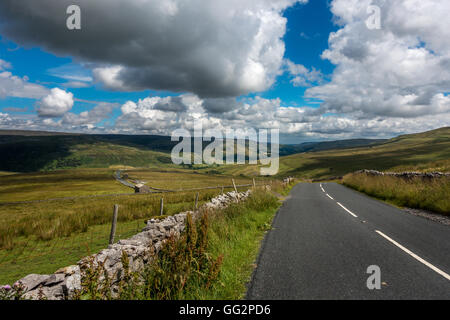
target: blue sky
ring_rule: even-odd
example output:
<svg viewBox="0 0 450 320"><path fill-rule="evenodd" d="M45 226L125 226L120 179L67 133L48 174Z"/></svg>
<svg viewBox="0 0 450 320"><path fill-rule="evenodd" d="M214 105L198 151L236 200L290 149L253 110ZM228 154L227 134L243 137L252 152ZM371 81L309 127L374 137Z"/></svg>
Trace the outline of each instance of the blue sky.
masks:
<svg viewBox="0 0 450 320"><path fill-rule="evenodd" d="M321 58L322 52L328 48L328 37L331 32L335 32L338 28L332 21L332 14L330 11L328 0L318 0L303 4L298 4L286 10L284 16L288 19L287 28L287 32L284 38L286 49L285 57L293 62L297 64L301 64L310 69L314 67L327 75L332 73L335 66L327 60ZM290 83L289 77L285 74L279 78L276 84L272 90L269 90L262 95L267 98L271 98L282 97L285 102L290 105L295 104L300 105L309 104L303 98L304 93L306 88L293 87Z"/></svg>
<svg viewBox="0 0 450 320"><path fill-rule="evenodd" d="M87 0L79 0L82 17L82 31L67 31L65 8L71 1L41 0L37 2L4 0L0 6L0 128L24 128L55 131L168 134L178 126L187 126L200 119L209 127L222 128L241 126L260 128L271 127L280 128L284 141L295 142L352 138L378 138L431 129L449 124L450 100L448 93L450 89L448 70L444 67L450 53L449 36L439 32L448 29L447 20L439 16L447 10L448 2L439 2L440 10L425 4L422 9L409 5L407 1L360 0L356 5L353 0L317 0L233 1L213 0L200 7L197 0L182 1L174 0L148 1L143 8L138 0L130 0L124 7L119 0L104 1L105 9L101 10ZM367 8L374 4L380 6L382 26L375 31L366 27ZM35 16L35 7L40 4L49 6L47 16ZM8 12L13 4L22 9ZM423 26L424 16L431 22Z"/></svg>

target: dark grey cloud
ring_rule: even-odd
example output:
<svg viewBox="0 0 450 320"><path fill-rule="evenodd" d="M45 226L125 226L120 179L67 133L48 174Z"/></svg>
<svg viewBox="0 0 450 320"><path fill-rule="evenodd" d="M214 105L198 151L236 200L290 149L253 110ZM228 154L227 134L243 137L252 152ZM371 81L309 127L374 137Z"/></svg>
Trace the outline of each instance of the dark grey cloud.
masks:
<svg viewBox="0 0 450 320"><path fill-rule="evenodd" d="M363 42L359 40L360 41L358 41L354 39L350 39L341 51L347 58L362 62L367 56L369 52L367 48Z"/></svg>
<svg viewBox="0 0 450 320"><path fill-rule="evenodd" d="M203 102L203 108L208 112L214 114L218 114L223 113L234 110L240 107L242 107L242 104L236 101L236 99L232 98L208 98L210 99L205 99Z"/></svg>
<svg viewBox="0 0 450 320"><path fill-rule="evenodd" d="M187 106L184 103L181 97L177 96L173 97L170 97L163 99L155 104L153 108L157 110L160 110L170 112L184 112L187 110Z"/></svg>
<svg viewBox="0 0 450 320"><path fill-rule="evenodd" d="M286 19L281 15L284 9L298 2L306 2L307 0L162 0L94 0L1 0L0 5L0 33L18 43L25 46L37 45L56 54L73 56L81 61L93 63L95 79L111 90L132 90L155 89L179 92L192 92L203 97L216 97L237 96L253 92L263 91L270 87L279 73L284 53L283 37L286 29ZM75 3L81 7L82 29L73 31L66 29L66 8Z"/></svg>

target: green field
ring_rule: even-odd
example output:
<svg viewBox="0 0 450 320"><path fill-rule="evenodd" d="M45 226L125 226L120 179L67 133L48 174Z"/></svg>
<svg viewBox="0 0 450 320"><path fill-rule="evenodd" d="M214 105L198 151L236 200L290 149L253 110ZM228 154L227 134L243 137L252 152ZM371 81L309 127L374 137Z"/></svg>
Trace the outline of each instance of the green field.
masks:
<svg viewBox="0 0 450 320"><path fill-rule="evenodd" d="M64 170L47 172L27 173L19 173L7 175L0 175L0 203L22 201L39 200L68 197L109 194L126 193L133 193L133 190L124 186L116 181L113 177L114 169L77 169L75 170Z"/></svg>
<svg viewBox="0 0 450 320"><path fill-rule="evenodd" d="M326 178L340 176L363 169L401 171L411 170L420 171L439 171L448 172L450 168L450 127L423 133L401 136L382 143L366 147L355 148L296 154L280 158L280 167L279 176L294 176L305 179ZM237 175L242 174L251 176L259 173L259 166L232 166L220 168L224 173Z"/></svg>
<svg viewBox="0 0 450 320"><path fill-rule="evenodd" d="M232 186L232 179L234 179L236 184L239 185L252 184L252 178L241 176L234 177L231 175L223 175L199 171L167 169L166 170L152 169L143 170L141 169L129 169L131 170L124 171L129 175L129 179L134 180L141 180L145 181L147 185L156 188L173 190L220 186ZM258 178L257 181L263 180L267 180L269 179Z"/></svg>
<svg viewBox="0 0 450 320"><path fill-rule="evenodd" d="M0 176L0 283L11 281L30 273L50 273L63 266L73 264L90 251L95 252L107 245L112 211L114 204L119 204L119 235L127 237L144 227L143 220L160 215L160 198L164 197L164 216L193 209L196 191L162 194L134 195L133 190L118 183L113 177L114 169L74 169L69 170L35 173L23 173ZM228 176L196 173L191 170L177 169L155 170L127 169L130 179L134 178L147 181L149 185L164 189L194 188L226 185L230 187L232 177ZM199 191L199 204L206 202L221 192L221 188ZM24 201L50 199L62 197L76 197L70 199L25 203L10 203L16 201ZM236 177L236 184L251 184L252 180L248 178ZM85 197L89 195L103 195L117 193L132 193L125 195L98 197Z"/></svg>
<svg viewBox="0 0 450 320"><path fill-rule="evenodd" d="M159 215L161 194L108 196L108 195L133 193L132 189L122 185L114 179L113 173L119 169L127 173L129 180L143 180L151 187L173 190L230 185L233 177L237 184L252 184L252 177L256 177L258 183L288 176L295 176L304 180L342 176L361 169L373 169L383 171L439 171L448 172L450 168L450 127L424 133L403 136L368 146L294 154L280 158L280 171L277 177L268 178L259 177L259 166L250 165L198 166L184 168L170 164L170 145L165 138L140 136L136 137L122 136L32 136L0 139L1 152L13 151L13 157L9 154L0 161L0 254L0 283L14 280L29 273L49 273L63 266L74 263L89 251L94 252L106 246L113 204L119 204L119 235L127 237L142 228L144 220ZM346 183L359 190L399 205L409 205L421 208L421 204L413 205L404 199L418 198L428 192L435 196L431 202L441 207L427 208L439 212L446 212L446 204L440 204L439 199L446 198L447 186L436 191L424 190L420 184L401 187L412 192L402 197L379 194L379 189L390 190L379 181L351 181L347 178ZM164 194L164 215L192 209L196 192L190 192ZM200 203L207 201L220 192L220 189L200 191ZM82 198L26 203L10 203L20 201L32 201L76 196ZM284 190L276 183L274 187L276 192L284 194ZM161 150L150 149L161 142ZM53 170L67 166L72 169ZM66 159L79 159L73 163Z"/></svg>

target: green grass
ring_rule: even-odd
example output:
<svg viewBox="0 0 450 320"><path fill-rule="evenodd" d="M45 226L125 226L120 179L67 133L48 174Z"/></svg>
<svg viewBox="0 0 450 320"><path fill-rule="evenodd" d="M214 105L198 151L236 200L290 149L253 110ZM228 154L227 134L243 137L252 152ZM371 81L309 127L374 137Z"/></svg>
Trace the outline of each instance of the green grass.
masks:
<svg viewBox="0 0 450 320"><path fill-rule="evenodd" d="M0 175L0 203L9 202L39 200L68 197L109 194L126 193L133 193L133 190L124 186L116 181L113 177L114 170L110 169L76 169L72 170L62 170L50 172L24 173L19 173L7 175Z"/></svg>
<svg viewBox="0 0 450 320"><path fill-rule="evenodd" d="M139 195L66 200L26 204L0 205L0 248L9 249L18 245L17 240L23 237L32 237L43 241L61 237L66 237L78 232L86 232L90 226L104 224L110 222L113 205L119 203L119 221L132 221L160 214L160 198L164 197L164 214L173 214L181 211L193 209L195 193L191 192L179 193ZM219 194L221 190L208 190L199 192L199 200L200 204Z"/></svg>
<svg viewBox="0 0 450 320"><path fill-rule="evenodd" d="M144 226L143 221L159 215L159 208L161 195L142 195L117 197L110 199L89 199L62 201L21 205L14 206L18 212L24 211L21 216L11 215L3 216L0 227L0 283L15 280L31 273L51 273L62 267L75 263L82 257L88 255L87 247L93 253L107 246L110 228L110 222L114 203L119 205L118 228L117 233L120 238L126 238L135 233L140 232ZM188 210L193 210L195 193L165 194L164 216L166 216ZM199 205L203 204L219 193L220 191L199 192ZM36 209L42 205L46 205L45 209Z"/></svg>
<svg viewBox="0 0 450 320"><path fill-rule="evenodd" d="M280 158L280 167L279 176L294 176L305 179L326 178L340 176L364 169L402 171L409 170L430 171L450 171L450 127L417 134L401 136L380 144L365 147L296 154ZM259 174L259 166L229 166L220 168L223 173L237 175L242 174L250 176Z"/></svg>
<svg viewBox="0 0 450 320"><path fill-rule="evenodd" d="M401 207L417 208L431 211L447 215L450 215L450 178L446 177L431 179L416 178L408 179L390 176L376 176L364 174L349 174L344 177L343 184L359 191Z"/></svg>
<svg viewBox="0 0 450 320"><path fill-rule="evenodd" d="M109 282L103 280L98 276L103 273L92 265L90 269L92 277L87 277L83 280L84 288L80 294L80 298L85 299L180 300L207 300L214 299L235 300L244 298L247 290L247 285L251 279L257 257L264 234L270 229L275 212L279 206L279 200L271 193L261 188L251 194L249 198L242 202L232 204L225 209L204 212L200 219L193 221L189 215L187 219L185 232L178 238L169 238L159 252L157 258L142 271L135 273L129 273L127 255L122 256L124 278L118 283L118 296L113 298L110 294Z"/></svg>
<svg viewBox="0 0 450 320"><path fill-rule="evenodd" d="M234 179L237 185L241 185L252 184L252 179L240 176L236 177L230 175L212 174L204 172L198 172L189 170L175 169L133 169L125 171L131 180L144 180L149 186L157 188L175 190L219 186L232 186L232 179ZM260 178L256 180L258 184L264 178Z"/></svg>
<svg viewBox="0 0 450 320"><path fill-rule="evenodd" d="M67 199L63 200L12 204L7 202L87 195L134 192L115 181L112 176L114 170L110 169L95 170L91 169L75 169L59 171L0 176L0 282L15 280L30 273L50 273L59 268L75 262L87 253L86 240L93 252L105 247L105 240L108 236L112 211L114 204L119 204L119 225L136 231L136 224L160 214L160 199L164 196L164 214L169 215L188 210L192 210L196 192L141 195L132 195L92 198ZM170 169L165 171L139 169L132 171L132 177L149 180L158 187L168 189L183 187L193 187L231 185L231 177L195 173L191 171ZM199 191L199 204L206 202L221 192L221 189ZM236 179L237 183L251 184L251 179ZM22 263L28 257L34 257L31 262ZM34 258L37 252L43 253Z"/></svg>
<svg viewBox="0 0 450 320"><path fill-rule="evenodd" d="M161 298L161 292L170 293L163 298L186 300L237 300L245 298L247 287L252 275L263 238L267 231L271 229L273 219L280 203L272 193L259 189L250 195L246 201L230 205L225 209L207 213L207 225L202 218L198 224L196 233L191 234L190 229L186 231L189 236L185 239L180 239L177 244L168 244L169 248L163 248L163 255L159 256L157 264L158 272L158 278L153 275L150 279L150 287L154 287L153 295L137 295L138 299ZM191 245L186 239L197 239L197 243L194 247L206 252L206 254L195 255L197 251L193 251L196 261L187 265L185 260L180 258L186 250L190 251ZM211 264L214 260L220 266L219 273L211 273ZM180 288L178 283L171 281L175 277L185 278L185 286ZM207 230L206 234L207 244L203 247L200 235L203 230ZM197 268L206 272L196 273ZM161 278L166 280L159 282ZM161 283L167 286L161 287Z"/></svg>
<svg viewBox="0 0 450 320"><path fill-rule="evenodd" d="M90 226L86 232L75 234L69 237L62 237L46 241L39 241L31 239L22 238L18 239L19 245L15 246L12 250L0 250L0 284L11 284L15 281L31 273L44 274L50 274L54 272L59 268L75 264L82 258L107 247L109 239L110 228L110 224ZM116 240L125 239L141 231L144 226L144 219L126 222L118 222L116 232Z"/></svg>
<svg viewBox="0 0 450 320"><path fill-rule="evenodd" d="M272 221L279 206L278 201L271 193L257 195L252 197L245 203L240 206L233 206L228 209L222 214L215 215L211 222L211 226L209 236L209 246L208 250L214 258L223 255L223 262L220 274L217 282L208 290L201 290L198 288L191 288L186 295L187 299L193 298L200 299L238 300L244 298L247 290L247 286L254 270L262 239L267 231L271 229Z"/></svg>
<svg viewBox="0 0 450 320"><path fill-rule="evenodd" d="M78 232L85 232L89 226L105 224L109 221L113 204L119 204L121 208L119 218L123 221L131 221L147 217L159 212L161 194L80 198L28 203L9 203L11 202L85 196L92 195L133 193L132 189L125 187L116 181L112 175L114 170L108 169L73 169L60 171L0 176L0 248L10 248L16 245L16 239L23 237L34 237L39 240L49 240L59 237L66 237ZM200 174L180 169L160 170L140 170L129 170L130 178L142 180L147 180L150 186L165 189L194 188L222 186L232 184L230 176L225 176L206 174ZM171 193L163 195L165 202L165 212L172 214L179 210L191 209L196 191L180 193ZM200 203L207 201L219 193L222 189L199 190L199 199ZM236 178L236 184L251 184L253 180L241 178Z"/></svg>

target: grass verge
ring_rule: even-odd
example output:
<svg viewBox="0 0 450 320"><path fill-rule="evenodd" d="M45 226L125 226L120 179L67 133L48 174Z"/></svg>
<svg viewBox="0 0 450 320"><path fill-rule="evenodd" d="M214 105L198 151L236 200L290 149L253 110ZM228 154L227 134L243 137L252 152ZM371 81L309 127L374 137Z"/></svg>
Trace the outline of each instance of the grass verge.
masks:
<svg viewBox="0 0 450 320"><path fill-rule="evenodd" d="M279 206L277 198L269 193L259 192L252 195L245 203L232 206L221 212L214 213L211 217L211 223L208 241L208 252L215 258L223 256L223 261L221 270L217 280L213 284L209 290L204 290L200 287L195 286L188 288L184 296L187 299L199 299L206 300L210 299L227 300L235 300L244 298L246 291L246 285L250 281L262 240L266 232L271 229L272 221Z"/></svg>
<svg viewBox="0 0 450 320"><path fill-rule="evenodd" d="M279 200L270 192L256 189L246 201L234 204L224 209L213 211L204 211L199 219L194 222L188 214L185 232L178 238L173 237L168 239L161 248L156 259L141 272L137 273L130 273L127 255L123 253L122 262L124 267L122 280L118 284L117 295L112 297L110 290L110 283L108 277L102 277L106 272L102 266L88 266L87 276L82 280L83 290L79 293L78 298L107 300L111 299L130 300L208 300L215 299L232 300L245 298L246 286L250 279L254 268L261 242L266 231L270 229L272 220L279 205Z"/></svg>
<svg viewBox="0 0 450 320"><path fill-rule="evenodd" d="M424 179L419 177L408 179L390 176L375 176L364 174L349 174L344 177L343 184L368 195L391 203L397 206L427 210L446 215L450 215L450 177L445 177L430 179Z"/></svg>

